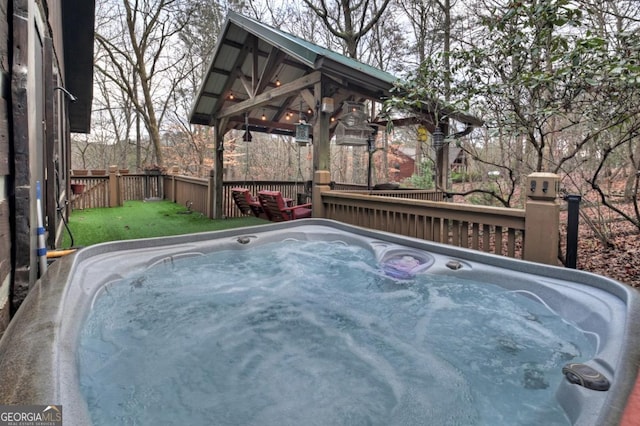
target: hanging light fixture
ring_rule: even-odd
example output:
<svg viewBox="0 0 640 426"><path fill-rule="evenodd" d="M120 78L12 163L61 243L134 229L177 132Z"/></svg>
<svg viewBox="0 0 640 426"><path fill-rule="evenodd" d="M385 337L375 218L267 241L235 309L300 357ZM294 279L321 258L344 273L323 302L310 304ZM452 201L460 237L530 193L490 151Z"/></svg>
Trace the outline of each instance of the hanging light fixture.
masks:
<svg viewBox="0 0 640 426"><path fill-rule="evenodd" d="M295 141L300 145L306 145L311 142L311 138L310 133L311 125L306 123L306 117L302 113L302 102L300 102L299 122L296 126L296 134Z"/></svg>
<svg viewBox="0 0 640 426"><path fill-rule="evenodd" d="M311 136L310 131L312 126L309 124L303 122L299 122L301 123L296 124L296 133L295 140L297 144L302 145L306 145L311 143Z"/></svg>
<svg viewBox="0 0 640 426"><path fill-rule="evenodd" d="M246 142L251 142L252 140L252 136L249 130L248 114L249 113L245 112L245 126L244 124L245 131L243 135L243 141Z"/></svg>
<svg viewBox="0 0 640 426"><path fill-rule="evenodd" d="M265 114L264 109L263 109L262 113L261 120L266 121L267 118Z"/></svg>
<svg viewBox="0 0 640 426"><path fill-rule="evenodd" d="M234 100L234 96L233 92L230 92L228 96L229 101L230 100Z"/></svg>
<svg viewBox="0 0 640 426"><path fill-rule="evenodd" d="M436 127L432 135L433 141L433 146L436 151L440 150L443 147L444 143L445 136L443 132L441 131L440 127Z"/></svg>
<svg viewBox="0 0 640 426"><path fill-rule="evenodd" d="M369 138L373 130L367 123L366 116L363 103L355 102L345 101L342 109L343 113L335 129L336 145L359 146L367 146Z"/></svg>
<svg viewBox="0 0 640 426"><path fill-rule="evenodd" d="M281 85L281 83L277 75L276 74L276 79L275 83L276 87L282 86Z"/></svg>
<svg viewBox="0 0 640 426"><path fill-rule="evenodd" d="M436 154L435 175L435 187L437 190L439 186L443 186L446 187L446 182L441 182L444 184L440 185L440 183L444 176L446 179L446 171L444 170L443 157L441 156L441 152L445 143L445 136L440 127L436 127L432 135L432 143Z"/></svg>

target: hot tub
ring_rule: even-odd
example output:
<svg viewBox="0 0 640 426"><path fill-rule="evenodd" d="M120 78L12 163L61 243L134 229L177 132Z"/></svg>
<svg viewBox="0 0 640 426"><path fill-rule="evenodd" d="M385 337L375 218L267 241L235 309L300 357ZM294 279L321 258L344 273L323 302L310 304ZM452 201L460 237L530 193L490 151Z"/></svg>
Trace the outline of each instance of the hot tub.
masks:
<svg viewBox="0 0 640 426"><path fill-rule="evenodd" d="M573 335L552 352L559 355L548 371L538 367L540 361L499 366L512 374L523 395L516 398L524 405L533 404L540 392L550 392L563 414L560 424L593 425L618 424L635 381L640 354L640 340L636 324L640 323L640 299L634 289L598 275L521 261L358 228L327 220L313 219L232 230L163 238L108 243L92 246L55 263L28 296L0 342L0 404L62 404L65 424L91 425L91 405L103 395L101 390L91 388L78 372L88 370L83 340L89 323L96 327L93 315L106 295L110 298L122 281L132 293L142 286L153 288L139 273L173 267L186 259L202 258L219 253L232 253L221 265L247 266L241 260L263 256L279 244L301 244L302 250L315 251L314 241L335 244L337 257L345 257L343 247L353 247L371 255L372 262L358 257L346 264L368 276L365 287L374 287L374 297L383 302L375 311L360 312L360 301L336 314L332 306L349 296L316 299L306 294L287 307L281 294L265 300L273 291L272 287L247 297L261 302L263 307L246 315L247 321L261 333L273 333L273 318L285 317L285 326L303 330L301 338L313 344L304 328L319 321L310 310L326 311L340 333L347 323L359 322L370 324L375 336L363 338L386 353L383 357L355 341L352 330L345 338L327 330L331 342L340 341L354 348L343 367L336 367L336 376L346 376L351 384L361 381L369 393L354 400L354 404L391 407L379 419L366 417L372 424L412 424L401 416L410 411L415 424L433 421L429 413L438 408L423 401L438 393L438 389L423 394L415 387L429 387L431 378L456 381L450 387L465 389L450 402L459 406L471 424L490 424L484 409L465 405L501 391L501 384L510 381L498 375L493 383L481 382L483 389L474 389L474 382L465 378L494 363L492 350L508 359L527 353L524 343L491 328L484 344L470 350L478 356L458 362L442 348L429 348L432 330L420 336L423 346L417 356L401 354L398 348L408 345L399 338L379 338L406 321L416 331L427 322L439 323L446 340L460 340L459 331L487 329L486 324L460 318L463 325L450 328L447 320L436 320L430 307L440 312L465 303L454 298L458 289L473 285L482 297L485 287L495 287L509 299L525 299L537 307L514 308L518 318L531 331L545 336L541 316L556 316ZM279 392L310 388L294 377L327 362L319 358L299 373L291 373L287 366L295 364L296 354L286 353L275 361L285 364L284 370L294 378L274 379ZM313 398L314 408L307 414L294 404L286 409L305 424L326 424L321 404ZM396 377L397 364L408 358L419 361L408 368L412 389ZM244 288L259 287L260 265L243 271ZM363 379L362 366L354 365L352 353L367 365L380 364L380 371ZM324 370L313 378L325 382L310 391L321 393L332 384ZM371 388L379 385L393 400L379 403ZM269 413L275 425L284 414L264 406L260 414ZM337 293L354 280L331 279ZM501 314L501 298L495 306L472 308ZM508 424L535 424L536 418L516 420L515 413ZM360 424L349 420L350 412L330 423ZM209 379L206 372L187 380L217 380L217 372ZM423 400L406 402L400 396L415 393ZM432 360L436 366L419 371L423 359ZM404 317L412 308L421 312L416 320ZM421 296L430 301L425 311L416 302ZM173 312L160 312L159 320L172 319ZM283 274L308 273L294 266ZM322 396L323 403L337 398L329 393ZM331 345L321 343L314 357ZM264 358L264 354L255 354L247 363ZM226 286L224 297L238 289ZM444 288L442 282L454 283L453 290ZM324 268L322 275L332 276L331 268ZM381 321L378 313L393 311ZM146 304L154 307L154 298L144 299ZM309 277L302 275L295 278L299 284ZM226 307L238 304L237 295ZM450 423L460 422L462 417L452 417ZM483 321L490 322L493 315L489 312ZM444 369L452 370L449 376L439 373ZM263 373L255 384L259 386L265 377ZM290 262L284 258L276 262L284 265ZM179 418L186 425L190 419ZM349 318L350 311L359 313Z"/></svg>

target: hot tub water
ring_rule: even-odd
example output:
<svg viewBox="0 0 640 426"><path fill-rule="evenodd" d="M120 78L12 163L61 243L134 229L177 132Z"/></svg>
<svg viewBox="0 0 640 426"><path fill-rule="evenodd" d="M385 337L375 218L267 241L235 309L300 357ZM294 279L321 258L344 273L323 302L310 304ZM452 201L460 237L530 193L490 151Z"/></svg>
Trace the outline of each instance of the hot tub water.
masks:
<svg viewBox="0 0 640 426"><path fill-rule="evenodd" d="M588 361L596 351L593 340L530 296L488 284L421 272L408 280L390 277L368 249L333 242L288 240L243 250L231 250L162 262L147 270L107 284L96 297L81 334L78 356L81 388L95 424L338 425L484 424L557 425L570 424L555 398L555 390L563 377L560 369L568 362Z"/></svg>

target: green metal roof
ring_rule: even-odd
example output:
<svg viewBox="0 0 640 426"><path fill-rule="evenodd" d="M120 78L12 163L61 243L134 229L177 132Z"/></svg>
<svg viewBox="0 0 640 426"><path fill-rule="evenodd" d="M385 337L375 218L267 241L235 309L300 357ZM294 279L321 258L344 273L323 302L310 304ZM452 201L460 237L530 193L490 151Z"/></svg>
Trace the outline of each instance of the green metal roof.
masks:
<svg viewBox="0 0 640 426"><path fill-rule="evenodd" d="M383 81L391 85L399 79L394 75L346 56L337 53L260 22L234 12L230 12L227 18L231 21L242 27L249 32L277 46L289 54L317 70L321 68L321 59L326 58L332 61L343 65L349 68L368 74L371 78Z"/></svg>
<svg viewBox="0 0 640 426"><path fill-rule="evenodd" d="M294 135L293 115L300 116L307 110L317 113L319 94L313 93L316 82L322 81L323 98L326 86L331 96L339 100L372 100L380 102L388 96L398 78L389 73L335 52L235 12L229 12L207 71L190 115L190 123L212 125L215 120L223 119L228 120L224 127L240 129L248 127L254 131ZM462 113L453 113L450 117L474 127L482 124L480 120ZM339 118L341 105L335 105L335 118Z"/></svg>
<svg viewBox="0 0 640 426"><path fill-rule="evenodd" d="M190 115L190 122L198 124L211 124L218 113L242 100L250 99L274 89L280 84L290 83L317 72L331 79L331 84L351 96L379 100L387 96L397 78L391 74L329 50L253 19L234 12L229 12L203 82ZM291 122L286 120L286 111L299 111L301 103L315 110L316 105L309 105L308 99L300 93L272 99L268 105L260 104L261 111L252 110L248 112L250 121L257 126L256 120L264 113L269 116L267 122L272 123L261 131L290 133ZM231 120L231 127L242 127L241 118L236 115ZM228 99L231 92L235 95L233 100ZM257 89L257 94L248 92Z"/></svg>

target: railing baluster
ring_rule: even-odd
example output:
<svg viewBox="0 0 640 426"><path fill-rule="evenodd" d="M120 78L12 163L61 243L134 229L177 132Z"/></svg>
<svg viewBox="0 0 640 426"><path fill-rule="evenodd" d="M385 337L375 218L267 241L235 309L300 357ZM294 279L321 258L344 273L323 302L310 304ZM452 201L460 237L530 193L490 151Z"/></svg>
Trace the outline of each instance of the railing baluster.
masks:
<svg viewBox="0 0 640 426"><path fill-rule="evenodd" d="M434 242L442 242L441 233L442 233L441 224L441 218L433 218L433 235L432 237Z"/></svg>
<svg viewBox="0 0 640 426"><path fill-rule="evenodd" d="M466 248L468 248L469 244L469 224L466 220L461 223L461 229L460 246Z"/></svg>
<svg viewBox="0 0 640 426"><path fill-rule="evenodd" d="M479 224L474 222L472 228L473 228L472 241L472 249L477 250L479 249L479 239L480 233Z"/></svg>
<svg viewBox="0 0 640 426"><path fill-rule="evenodd" d="M482 250L485 252L490 252L490 245L491 229L490 225L484 224L482 226Z"/></svg>
<svg viewBox="0 0 640 426"><path fill-rule="evenodd" d="M516 232L514 229L510 228L508 229L507 240L507 256L511 257L515 257L516 237Z"/></svg>
<svg viewBox="0 0 640 426"><path fill-rule="evenodd" d="M461 246L460 229L460 222L456 220L451 220L452 232L452 244L457 246Z"/></svg>
<svg viewBox="0 0 640 426"><path fill-rule="evenodd" d="M503 237L502 230L502 226L496 226L495 229L495 239L494 243L495 247L495 254L501 255L502 253Z"/></svg>

